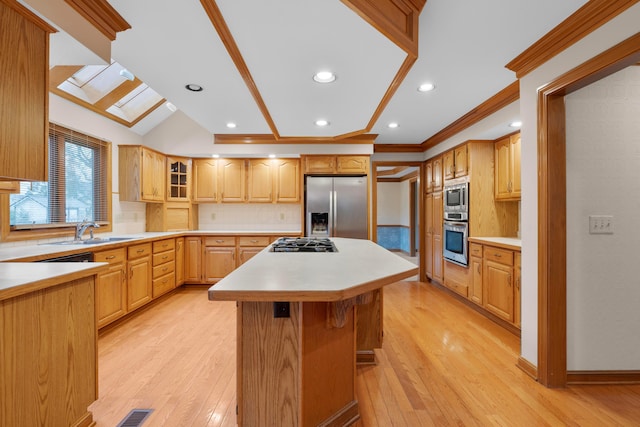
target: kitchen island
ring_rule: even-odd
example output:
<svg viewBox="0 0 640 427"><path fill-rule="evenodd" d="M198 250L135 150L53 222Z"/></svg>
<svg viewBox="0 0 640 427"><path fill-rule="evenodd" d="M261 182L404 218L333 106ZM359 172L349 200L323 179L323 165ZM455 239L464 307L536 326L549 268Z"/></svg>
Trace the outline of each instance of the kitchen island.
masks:
<svg viewBox="0 0 640 427"><path fill-rule="evenodd" d="M350 426L360 418L355 389L356 363L356 324L355 305L369 302L373 292L384 286L417 274L418 267L368 240L333 238L337 252L322 253L308 252L272 252L267 248L209 289L209 300L237 300L237 394L239 426L275 425L286 426Z"/></svg>

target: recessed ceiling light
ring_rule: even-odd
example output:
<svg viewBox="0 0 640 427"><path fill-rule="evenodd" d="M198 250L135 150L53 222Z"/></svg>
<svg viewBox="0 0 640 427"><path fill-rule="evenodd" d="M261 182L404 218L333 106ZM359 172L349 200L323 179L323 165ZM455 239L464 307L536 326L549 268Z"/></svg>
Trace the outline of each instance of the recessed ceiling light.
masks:
<svg viewBox="0 0 640 427"><path fill-rule="evenodd" d="M268 157L272 159L276 158L276 155L274 154L269 154Z"/></svg>
<svg viewBox="0 0 640 427"><path fill-rule="evenodd" d="M418 87L418 91L421 92L426 92L431 91L435 89L435 85L432 83L423 83Z"/></svg>
<svg viewBox="0 0 640 427"><path fill-rule="evenodd" d="M187 90L195 92L199 92L203 91L203 87L199 85L195 84L189 84L185 85L185 87Z"/></svg>
<svg viewBox="0 0 640 427"><path fill-rule="evenodd" d="M214 158L218 158L221 156L218 154L212 154L212 156L210 157Z"/></svg>
<svg viewBox="0 0 640 427"><path fill-rule="evenodd" d="M328 126L329 124L329 122L328 121L323 119L318 119L320 120L316 120L315 124L320 127Z"/></svg>
<svg viewBox="0 0 640 427"><path fill-rule="evenodd" d="M336 75L330 71L320 71L313 76L313 80L319 83L330 83L336 80Z"/></svg>
<svg viewBox="0 0 640 427"><path fill-rule="evenodd" d="M167 102L166 105L166 106L171 112L175 112L177 109L177 107L173 104L171 102Z"/></svg>
<svg viewBox="0 0 640 427"><path fill-rule="evenodd" d="M393 129L394 128L400 127L398 126L400 125L396 122L392 122L388 124L388 127Z"/></svg>
<svg viewBox="0 0 640 427"><path fill-rule="evenodd" d="M226 125L227 128L236 128L236 123L232 122L228 122Z"/></svg>
<svg viewBox="0 0 640 427"><path fill-rule="evenodd" d="M514 121L509 124L510 127L518 128L522 126L522 122L520 121Z"/></svg>

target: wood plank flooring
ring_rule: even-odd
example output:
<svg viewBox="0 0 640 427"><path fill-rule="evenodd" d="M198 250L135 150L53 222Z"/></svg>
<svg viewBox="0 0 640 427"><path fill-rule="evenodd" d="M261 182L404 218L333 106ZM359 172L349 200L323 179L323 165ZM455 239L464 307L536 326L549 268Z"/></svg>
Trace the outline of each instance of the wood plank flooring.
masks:
<svg viewBox="0 0 640 427"><path fill-rule="evenodd" d="M429 284L417 282L400 282L386 287L384 305L385 331L383 348L377 351L378 365L358 368L357 390L361 414L360 427L385 426L640 426L640 386L572 386L566 389L554 390L543 388L515 366L519 353L519 339ZM102 335L99 340L99 398L90 408L99 427L114 427L134 408L155 410L142 426L191 426L235 426L235 302L208 302L205 287L180 290L155 306Z"/></svg>

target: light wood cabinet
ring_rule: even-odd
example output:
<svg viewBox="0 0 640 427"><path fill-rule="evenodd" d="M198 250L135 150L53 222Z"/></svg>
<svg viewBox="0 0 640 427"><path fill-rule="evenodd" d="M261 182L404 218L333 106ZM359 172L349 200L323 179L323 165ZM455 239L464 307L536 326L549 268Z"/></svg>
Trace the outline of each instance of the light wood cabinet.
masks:
<svg viewBox="0 0 640 427"><path fill-rule="evenodd" d="M118 319L127 313L127 290L126 259L126 252L125 248L116 249L97 252L94 252L94 262L105 262L109 263L108 269L96 276L96 312L98 329Z"/></svg>
<svg viewBox="0 0 640 427"><path fill-rule="evenodd" d="M176 238L175 249L175 267L176 283L176 287L182 285L185 281L185 237Z"/></svg>
<svg viewBox="0 0 640 427"><path fill-rule="evenodd" d="M369 156L348 155L309 155L304 157L304 170L305 174L368 174L370 160Z"/></svg>
<svg viewBox="0 0 640 427"><path fill-rule="evenodd" d="M143 244L128 246L128 263L127 261L128 275L127 310L132 311L148 303L152 298L152 270L151 259L152 247L151 243L145 243Z"/></svg>
<svg viewBox="0 0 640 427"><path fill-rule="evenodd" d="M242 236L238 238L238 266L243 264L255 255L264 249L270 242L270 238L267 236Z"/></svg>
<svg viewBox="0 0 640 427"><path fill-rule="evenodd" d="M166 201L189 201L191 196L191 173L192 163L191 159L175 157L166 157L167 174L166 172L167 180L167 194Z"/></svg>
<svg viewBox="0 0 640 427"><path fill-rule="evenodd" d="M217 187L218 179L217 159L193 159L193 202L219 202L219 195Z"/></svg>
<svg viewBox="0 0 640 427"><path fill-rule="evenodd" d="M202 283L203 281L202 262L203 252L203 243L201 237L185 237L185 262L184 267L185 275L184 280L188 283Z"/></svg>
<svg viewBox="0 0 640 427"><path fill-rule="evenodd" d="M301 196L300 188L301 184L300 169L300 159L275 159L273 163L274 169L274 177L275 199L275 203L296 203L300 202Z"/></svg>
<svg viewBox="0 0 640 427"><path fill-rule="evenodd" d="M250 159L246 161L247 163L247 188L246 192L247 196L247 201L251 203L271 203L273 200L273 171L271 161L270 159Z"/></svg>
<svg viewBox="0 0 640 427"><path fill-rule="evenodd" d="M513 322L514 318L514 297L513 280L514 276L513 269L513 252L507 250L486 246L485 245L484 250L483 266L484 270L483 293L484 307L497 316L509 322Z"/></svg>
<svg viewBox="0 0 640 427"><path fill-rule="evenodd" d="M27 9L16 2L0 2L0 75L2 75L2 90L0 90L0 169L0 179L9 180L48 181L48 111L49 33L56 31Z"/></svg>
<svg viewBox="0 0 640 427"><path fill-rule="evenodd" d="M425 179L426 183L425 187L427 193L442 191L443 187L443 176L442 157L437 157L431 159L426 162L425 175Z"/></svg>
<svg viewBox="0 0 640 427"><path fill-rule="evenodd" d="M444 181L467 176L468 172L468 166L467 145L464 144L445 153L442 158L443 164L443 175Z"/></svg>
<svg viewBox="0 0 640 427"><path fill-rule="evenodd" d="M495 200L520 200L521 196L521 180L520 176L521 152L521 145L520 134L518 133L495 142L495 146L494 153L496 165L495 172Z"/></svg>
<svg viewBox="0 0 640 427"><path fill-rule="evenodd" d="M221 201L227 203L232 202L234 203L246 201L246 186L245 159L218 159L218 180Z"/></svg>
<svg viewBox="0 0 640 427"><path fill-rule="evenodd" d="M236 250L235 246L231 247L205 246L204 253L204 265L205 275L204 280L208 283L212 283L222 279L223 278L234 270L236 266Z"/></svg>
<svg viewBox="0 0 640 427"><path fill-rule="evenodd" d="M443 226L443 205L442 192L437 192L428 194L425 201L425 222L426 226L425 251L425 270L427 277L442 284L444 277L442 228Z"/></svg>
<svg viewBox="0 0 640 427"><path fill-rule="evenodd" d="M514 259L514 323L519 329L521 326L521 253L516 251Z"/></svg>
<svg viewBox="0 0 640 427"><path fill-rule="evenodd" d="M146 231L183 231L195 229L198 222L197 217L198 208L189 202L167 202L165 203L148 203L146 206Z"/></svg>
<svg viewBox="0 0 640 427"><path fill-rule="evenodd" d="M20 183L17 181L0 181L0 193L12 194L16 194L20 192Z"/></svg>
<svg viewBox="0 0 640 427"><path fill-rule="evenodd" d="M161 153L155 151L142 146L135 146L119 145L119 196L121 201L156 202L163 202L165 198L165 156Z"/></svg>
<svg viewBox="0 0 640 427"><path fill-rule="evenodd" d="M482 258L483 246L475 243L469 243L469 250L470 260L469 264L470 274L469 299L479 305L482 305L483 301L483 262Z"/></svg>
<svg viewBox="0 0 640 427"><path fill-rule="evenodd" d="M166 293L175 288L175 239L166 239L158 241L154 241L152 245L152 297L156 298Z"/></svg>

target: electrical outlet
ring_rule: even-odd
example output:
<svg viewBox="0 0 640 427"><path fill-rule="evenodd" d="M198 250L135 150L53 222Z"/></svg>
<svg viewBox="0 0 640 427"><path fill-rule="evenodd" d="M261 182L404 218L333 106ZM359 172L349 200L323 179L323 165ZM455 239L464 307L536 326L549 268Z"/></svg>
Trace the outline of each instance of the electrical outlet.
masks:
<svg viewBox="0 0 640 427"><path fill-rule="evenodd" d="M215 220L216 218L216 213L211 213L211 220Z"/></svg>
<svg viewBox="0 0 640 427"><path fill-rule="evenodd" d="M290 303L288 302L273 302L273 314L274 318L289 318L290 316Z"/></svg>
<svg viewBox="0 0 640 427"><path fill-rule="evenodd" d="M613 215L589 215L589 234L614 234Z"/></svg>
<svg viewBox="0 0 640 427"><path fill-rule="evenodd" d="M280 213L280 219L281 221L285 219L285 215L284 213Z"/></svg>

